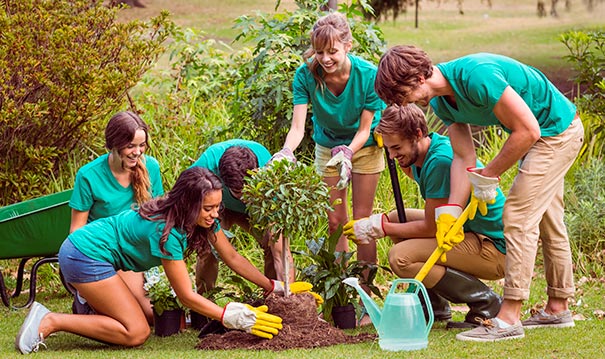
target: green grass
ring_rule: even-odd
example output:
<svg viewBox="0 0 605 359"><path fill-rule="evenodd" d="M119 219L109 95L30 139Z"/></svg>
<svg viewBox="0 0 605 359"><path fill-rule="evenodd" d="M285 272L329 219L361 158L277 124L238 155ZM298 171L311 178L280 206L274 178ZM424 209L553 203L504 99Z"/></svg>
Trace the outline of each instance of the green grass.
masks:
<svg viewBox="0 0 605 359"><path fill-rule="evenodd" d="M492 343L473 343L457 341L454 337L457 331L445 330L443 324L436 324L430 332L428 349L408 352L387 352L380 349L377 342L349 345L340 345L309 350L291 350L278 352L234 350L226 351L199 351L194 349L197 339L197 331L189 330L174 336L162 338L152 335L143 346L136 348L113 347L67 333L57 333L46 340L49 349L43 349L34 356L45 358L97 358L101 357L122 358L309 358L487 358L600 358L605 355L605 348L600 344L605 327L605 321L596 319L592 311L602 305L603 295L602 284L593 281L580 284L578 289L580 305L572 305L571 309L583 316L587 320L576 320L576 327L572 329L539 329L526 331L526 339ZM0 314L4 318L0 322L0 358L13 358L18 355L14 348L14 338L27 312L26 310L11 310L1 307ZM37 298L55 312L68 312L72 301L64 295L42 291ZM532 299L539 302L543 297L544 279L539 275L533 282ZM456 319L460 320L463 314L455 313ZM355 334L360 330L349 330L348 334ZM374 331L370 327L362 331Z"/></svg>

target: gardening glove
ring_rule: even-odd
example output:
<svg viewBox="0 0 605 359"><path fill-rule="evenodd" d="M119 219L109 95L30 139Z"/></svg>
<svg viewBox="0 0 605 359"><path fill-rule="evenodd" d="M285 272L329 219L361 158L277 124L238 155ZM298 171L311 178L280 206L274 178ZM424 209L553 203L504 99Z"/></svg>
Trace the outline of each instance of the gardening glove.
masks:
<svg viewBox="0 0 605 359"><path fill-rule="evenodd" d="M309 293L315 298L316 304L317 306L322 305L324 301L322 297L318 293L311 291L313 284L306 282L302 281L300 282L296 282L290 283L289 289L292 294ZM273 284L273 289L272 293L284 295L285 293L285 287L284 282L272 280Z"/></svg>
<svg viewBox="0 0 605 359"><path fill-rule="evenodd" d="M467 170L467 175L472 185L471 192L471 196L469 212L469 219L472 220L475 216L478 208L482 216L484 216L488 213L487 204L491 204L495 203L499 181L500 178L486 177L476 172L479 168L469 168Z"/></svg>
<svg viewBox="0 0 605 359"><path fill-rule="evenodd" d="M368 217L357 220L352 220L345 224L343 228L343 234L358 245L369 244L371 240L375 240L379 238L385 237L385 233L383 223L384 220L388 221L388 218L385 214L381 213L379 214L375 214Z"/></svg>
<svg viewBox="0 0 605 359"><path fill-rule="evenodd" d="M352 160L353 155L353 151L349 147L345 145L340 145L332 148L331 152L332 158L328 161L326 165L328 168L337 170L339 174L340 178L336 186L338 190L346 188L351 178Z"/></svg>
<svg viewBox="0 0 605 359"><path fill-rule="evenodd" d="M268 309L266 305L255 307L242 303L232 302L226 305L223 312L221 320L225 327L231 329L238 329L263 338L272 339L274 335L277 335L279 330L282 329L282 318L271 314L266 313Z"/></svg>
<svg viewBox="0 0 605 359"><path fill-rule="evenodd" d="M451 204L447 205L439 206L435 209L436 227L436 236L438 247L444 251L441 257L441 262L446 262L446 252L450 250L457 244L464 240L464 231L462 226L458 232L448 236L450 230L458 218L462 213L462 209L459 205Z"/></svg>
<svg viewBox="0 0 605 359"><path fill-rule="evenodd" d="M269 164L275 161L279 161L283 159L285 159L292 163L296 163L296 159L294 155L292 150L289 148L284 146L280 151L274 154L273 155L270 159L267 164Z"/></svg>

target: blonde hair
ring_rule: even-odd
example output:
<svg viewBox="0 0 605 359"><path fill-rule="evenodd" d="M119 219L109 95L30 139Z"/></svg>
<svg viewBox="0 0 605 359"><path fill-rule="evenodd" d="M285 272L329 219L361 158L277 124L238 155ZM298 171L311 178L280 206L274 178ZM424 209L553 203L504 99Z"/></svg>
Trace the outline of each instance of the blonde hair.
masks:
<svg viewBox="0 0 605 359"><path fill-rule="evenodd" d="M332 48L335 42L340 42L344 44L350 44L353 40L352 33L346 18L343 14L337 12L333 12L318 19L313 27L311 34L311 46L303 55L304 60L316 81L318 87L323 91L324 85L319 71L320 67L319 63L314 57L309 65L308 61L315 55L317 49Z"/></svg>

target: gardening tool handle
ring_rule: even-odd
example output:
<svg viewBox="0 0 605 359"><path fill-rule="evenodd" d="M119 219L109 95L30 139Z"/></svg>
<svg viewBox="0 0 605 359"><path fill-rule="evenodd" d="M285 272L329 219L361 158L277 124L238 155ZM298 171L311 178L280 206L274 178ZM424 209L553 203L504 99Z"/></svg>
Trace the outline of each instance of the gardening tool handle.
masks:
<svg viewBox="0 0 605 359"><path fill-rule="evenodd" d="M390 158L389 152L385 146L384 149L387 160L387 164L389 171L392 188L394 193L394 197L397 211L399 223L403 223L407 222L404 205L402 197L396 165L394 160Z"/></svg>
<svg viewBox="0 0 605 359"><path fill-rule="evenodd" d="M391 159L388 150L384 145L381 133L374 132L373 135L378 147L384 149L392 187L398 216L399 223L403 223L407 222L404 205L402 197L401 192L398 176L396 165L394 159Z"/></svg>
<svg viewBox="0 0 605 359"><path fill-rule="evenodd" d="M419 281L422 282L430 270L445 251L441 247L437 247L422 267L414 278ZM470 209L470 205L467 206L451 228L448 232L445 237L446 239L451 237L460 230L468 218Z"/></svg>

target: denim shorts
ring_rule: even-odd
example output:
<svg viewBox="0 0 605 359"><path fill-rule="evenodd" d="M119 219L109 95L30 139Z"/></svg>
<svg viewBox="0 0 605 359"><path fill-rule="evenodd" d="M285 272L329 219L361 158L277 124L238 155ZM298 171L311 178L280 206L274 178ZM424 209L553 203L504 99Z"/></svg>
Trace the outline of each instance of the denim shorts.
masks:
<svg viewBox="0 0 605 359"><path fill-rule="evenodd" d="M68 283L86 283L98 281L109 278L117 274L112 264L105 262L92 259L85 255L73 245L68 237L62 245L59 251L58 257L61 272Z"/></svg>

